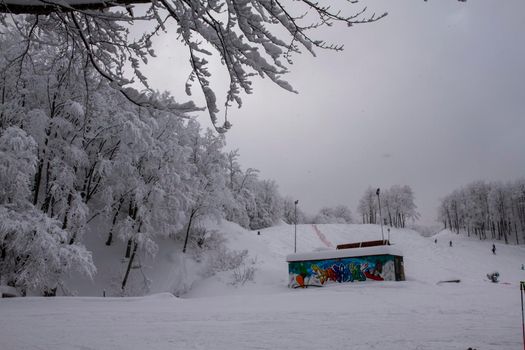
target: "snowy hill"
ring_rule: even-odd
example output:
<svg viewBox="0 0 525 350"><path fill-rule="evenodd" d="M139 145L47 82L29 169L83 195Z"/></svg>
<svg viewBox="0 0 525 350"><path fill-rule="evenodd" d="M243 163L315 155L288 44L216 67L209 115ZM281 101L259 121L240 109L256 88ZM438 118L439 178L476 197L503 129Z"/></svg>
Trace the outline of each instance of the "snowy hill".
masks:
<svg viewBox="0 0 525 350"><path fill-rule="evenodd" d="M205 262L196 263L194 254L199 248L191 249L185 257L180 254L180 243L169 238L158 242L159 250L154 259L141 255L138 264L142 269L131 271L135 280L148 279L150 283L149 293L169 292L179 294L189 291L184 297L208 296L225 294L268 293L287 289L288 277L286 258L294 250L294 226L284 224L261 230L259 235L254 231L246 230L233 223L223 221L219 223L208 223L208 230L217 232L226 239L225 246L233 251L247 250L249 254L244 264L237 269L219 272L208 271ZM425 238L413 230L392 228L390 232L390 242L403 252L407 281L415 281L432 285L441 280L460 279L465 283L476 285L483 284L487 273L497 270L503 281L517 281L525 278L520 268L525 261L525 250L521 247L496 243L497 255L491 253L492 242L472 239L445 230L433 237ZM127 262L122 259L125 245L117 240L111 247L104 246L104 238L95 231L85 239L87 246L93 253L98 272L93 280L78 276L73 277L67 286L78 295L90 296L112 295L119 290L119 283ZM325 249L334 249L338 244L345 243L381 239L380 227L376 225L297 225L297 252L307 252ZM241 273L250 268L254 269L254 281L235 283L234 273ZM205 255L197 260L210 258ZM387 227L383 231L387 239ZM449 241L453 241L453 247L449 247ZM438 243L433 242L437 237Z"/></svg>
<svg viewBox="0 0 525 350"><path fill-rule="evenodd" d="M525 272L520 269L525 260L525 248L496 243L497 255L491 253L492 242L472 239L445 230L433 237L425 238L413 230L391 228L389 241L403 252L407 281L435 285L439 280L460 279L464 284L486 287L486 274L497 270L501 276L501 280L516 283L521 279L525 279ZM187 297L216 295L222 293L242 293L251 292L260 293L286 288L288 281L287 266L285 262L286 256L293 252L294 238L294 226L282 225L262 230L260 237L256 232L246 231L231 223L224 223L216 228L228 234L230 247L237 249L248 249L252 257L256 259L255 282L246 284L241 288L237 287L225 288L220 284L226 279L220 275L198 283ZM297 225L297 252L307 252L324 249L334 249L338 244L381 239L380 227L376 225ZM453 241L453 246L449 247L449 241ZM386 239L387 231L385 226L384 233Z"/></svg>
<svg viewBox="0 0 525 350"><path fill-rule="evenodd" d="M391 229L391 242L404 253L406 282L371 282L332 284L324 288L288 289L286 255L293 252L294 226L282 225L255 232L245 230L234 224L223 222L214 227L228 238L227 246L232 249L250 251L243 268L255 268L253 281L234 284L234 271L224 271L203 279L195 280L192 289L181 298L160 294L139 298L20 298L0 301L0 343L2 349L29 349L38 348L73 349L286 349L299 347L303 349L468 349L517 349L521 347L521 325L519 280L525 280L525 273L520 266L525 262L525 248L496 243L497 255L491 253L492 243L468 238L444 231L433 237L426 238L411 230ZM334 248L336 244L381 238L380 227L373 225L298 225L297 230L297 252ZM164 245L159 252L159 273L151 275L153 293L170 286L168 246ZM499 270L501 282L497 284L486 281L486 273ZM446 279L461 279L460 283L437 283ZM195 266L187 266L186 274L196 272ZM185 261L172 261L171 265L189 263Z"/></svg>

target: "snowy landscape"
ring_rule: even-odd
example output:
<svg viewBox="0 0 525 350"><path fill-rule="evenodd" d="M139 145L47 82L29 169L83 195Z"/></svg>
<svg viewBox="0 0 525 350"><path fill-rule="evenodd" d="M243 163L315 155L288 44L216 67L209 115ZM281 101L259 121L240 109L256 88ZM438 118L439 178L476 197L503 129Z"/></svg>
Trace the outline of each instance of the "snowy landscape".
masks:
<svg viewBox="0 0 525 350"><path fill-rule="evenodd" d="M196 281L191 291L178 298L160 288L147 297L115 298L87 297L25 298L3 299L0 303L0 337L3 349L274 349L302 348L363 349L518 349L522 346L519 281L525 279L521 265L525 260L525 248L496 243L497 255L492 254L490 243L444 231L426 238L409 229L391 229L391 243L404 254L406 281L333 283L321 288L289 289L286 255L293 251L293 226L282 225L262 230L260 235L229 223L217 225L219 232L228 233L231 248L249 250L255 271L253 280L234 285L234 273L229 271ZM378 225L317 225L331 244L374 239L381 235ZM311 225L298 225L298 253L327 248ZM487 281L486 273L499 270L500 284ZM450 279L459 279L460 283L438 283ZM157 274L159 280L166 278Z"/></svg>
<svg viewBox="0 0 525 350"><path fill-rule="evenodd" d="M0 350L299 349L525 350L525 122L523 117L525 54L523 43L525 2L521 0L492 1L360 0L347 2L296 0L0 0Z"/></svg>

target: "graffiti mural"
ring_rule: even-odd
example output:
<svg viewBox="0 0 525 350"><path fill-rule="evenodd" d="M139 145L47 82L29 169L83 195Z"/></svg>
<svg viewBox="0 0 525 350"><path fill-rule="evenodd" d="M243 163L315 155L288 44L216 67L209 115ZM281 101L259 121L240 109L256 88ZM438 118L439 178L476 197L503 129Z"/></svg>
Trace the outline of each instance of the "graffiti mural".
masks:
<svg viewBox="0 0 525 350"><path fill-rule="evenodd" d="M289 287L294 288L312 286L322 286L327 283L360 282L369 280L382 281L387 281L404 280L404 276L396 278L395 259L399 259L402 266L402 257L398 257L391 255L376 255L378 256L358 257L354 257L309 261L295 261L289 262Z"/></svg>

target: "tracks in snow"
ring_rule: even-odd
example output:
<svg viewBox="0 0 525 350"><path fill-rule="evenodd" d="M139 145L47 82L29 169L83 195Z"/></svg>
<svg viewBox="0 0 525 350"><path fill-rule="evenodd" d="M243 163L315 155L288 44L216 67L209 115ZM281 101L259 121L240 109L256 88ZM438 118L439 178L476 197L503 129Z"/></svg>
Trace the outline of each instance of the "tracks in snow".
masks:
<svg viewBox="0 0 525 350"><path fill-rule="evenodd" d="M333 245L319 229L316 224L313 224L311 225L314 230L314 231L318 237L327 247L332 248L333 248Z"/></svg>

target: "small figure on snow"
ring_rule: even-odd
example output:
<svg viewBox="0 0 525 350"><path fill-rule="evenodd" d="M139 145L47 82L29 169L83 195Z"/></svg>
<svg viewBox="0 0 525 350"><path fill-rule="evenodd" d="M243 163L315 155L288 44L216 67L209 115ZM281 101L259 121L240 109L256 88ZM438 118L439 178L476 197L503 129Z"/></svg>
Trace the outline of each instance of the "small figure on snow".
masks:
<svg viewBox="0 0 525 350"><path fill-rule="evenodd" d="M525 264L522 264L521 269L521 270L525 270Z"/></svg>
<svg viewBox="0 0 525 350"><path fill-rule="evenodd" d="M449 246L452 247L453 245L451 239L449 242Z"/></svg>
<svg viewBox="0 0 525 350"><path fill-rule="evenodd" d="M495 271L495 272L487 274L487 278L492 282L494 283L498 283L499 276L499 272Z"/></svg>
<svg viewBox="0 0 525 350"><path fill-rule="evenodd" d="M495 256L496 253L496 248L494 243L492 246L492 251Z"/></svg>
<svg viewBox="0 0 525 350"><path fill-rule="evenodd" d="M260 235L260 231L257 231L257 235Z"/></svg>
<svg viewBox="0 0 525 350"><path fill-rule="evenodd" d="M435 244L437 244L437 237L434 241Z"/></svg>

